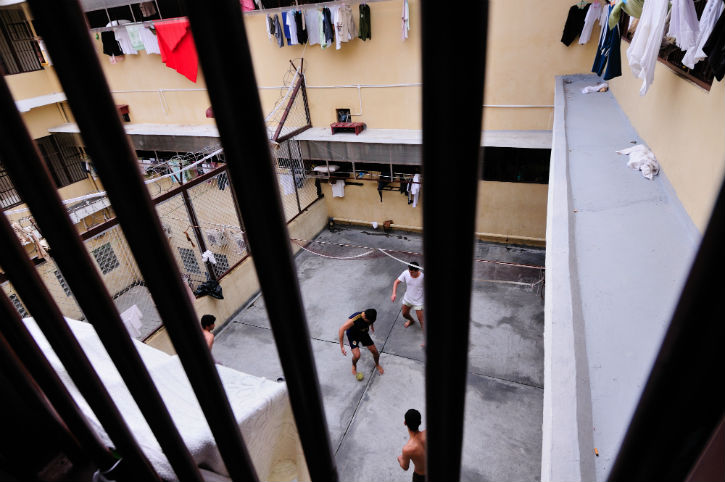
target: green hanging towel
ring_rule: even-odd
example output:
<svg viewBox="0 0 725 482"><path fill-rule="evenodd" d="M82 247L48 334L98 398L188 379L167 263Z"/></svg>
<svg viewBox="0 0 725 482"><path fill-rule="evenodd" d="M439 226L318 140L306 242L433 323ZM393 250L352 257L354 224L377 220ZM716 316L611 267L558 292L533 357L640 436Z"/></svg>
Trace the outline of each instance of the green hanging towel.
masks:
<svg viewBox="0 0 725 482"><path fill-rule="evenodd" d="M609 17L608 24L609 29L613 29L620 19L622 10L631 17L640 18L645 0L617 0L617 1Z"/></svg>

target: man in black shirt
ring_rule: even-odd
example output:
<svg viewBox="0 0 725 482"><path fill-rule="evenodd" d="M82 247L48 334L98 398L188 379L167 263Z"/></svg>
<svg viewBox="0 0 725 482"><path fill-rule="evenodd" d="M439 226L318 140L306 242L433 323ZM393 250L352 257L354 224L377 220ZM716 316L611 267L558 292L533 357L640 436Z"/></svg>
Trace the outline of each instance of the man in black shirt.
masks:
<svg viewBox="0 0 725 482"><path fill-rule="evenodd" d="M346 333L353 357L352 362L352 375L357 376L356 364L360 357L360 352L359 345L361 344L369 349L374 358L377 370L381 375L385 372L379 363L379 353L368 332L369 328L374 334L374 323L376 319L377 313L375 309L368 309L363 312L357 312L351 315L345 323L339 328L339 341L342 353L345 357L347 354L343 342L343 335Z"/></svg>

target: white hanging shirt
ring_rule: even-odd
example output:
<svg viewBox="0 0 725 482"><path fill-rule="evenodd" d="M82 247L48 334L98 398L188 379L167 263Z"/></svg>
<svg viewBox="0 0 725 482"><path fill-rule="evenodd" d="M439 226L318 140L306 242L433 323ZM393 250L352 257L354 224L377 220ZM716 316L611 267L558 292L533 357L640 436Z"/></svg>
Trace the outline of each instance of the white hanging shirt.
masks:
<svg viewBox="0 0 725 482"><path fill-rule="evenodd" d="M409 16L409 9L408 0L404 0L403 4L401 17L402 23L402 27L401 40L407 40L410 27Z"/></svg>
<svg viewBox="0 0 725 482"><path fill-rule="evenodd" d="M332 185L332 189L333 197L344 197L344 193L345 181L343 180L336 180Z"/></svg>
<svg viewBox="0 0 725 482"><path fill-rule="evenodd" d="M424 275L422 271L420 271L418 277L414 278L411 276L409 270L405 270L397 279L402 282L406 282L406 291L402 302L414 305L422 306L424 302L424 294L423 281Z"/></svg>
<svg viewBox="0 0 725 482"><path fill-rule="evenodd" d="M695 46L699 29L699 25L693 0L672 0L670 25L667 36L675 38L676 44L682 51L686 51Z"/></svg>
<svg viewBox="0 0 725 482"><path fill-rule="evenodd" d="M139 31L139 35L147 54L160 54L160 50L157 37L149 28L144 28Z"/></svg>
<svg viewBox="0 0 725 482"><path fill-rule="evenodd" d="M708 0L700 19L698 34L694 46L688 50L682 60L682 64L691 69L701 60L707 57L702 48L707 41L725 6L722 0Z"/></svg>
<svg viewBox="0 0 725 482"><path fill-rule="evenodd" d="M138 52L133 46L130 38L126 28L123 28L114 30L114 34L123 54L138 54ZM123 20L115 21L115 20L110 23L106 25L107 27L124 25L124 24L131 23L127 20Z"/></svg>
<svg viewBox="0 0 725 482"><path fill-rule="evenodd" d="M320 38L319 34L320 30L321 14L321 10L314 8L306 9L304 13L305 20L307 27L308 37L308 41L310 45L320 44Z"/></svg>
<svg viewBox="0 0 725 482"><path fill-rule="evenodd" d="M289 29L290 35L290 40L289 45L297 45L299 44L297 32L297 28L296 23L294 18L295 10L291 10L286 13L286 23Z"/></svg>
<svg viewBox="0 0 725 482"><path fill-rule="evenodd" d="M644 80L640 90L640 95L645 95L654 78L654 72L658 55L664 34L665 24L669 2L669 0L647 0L644 4L641 17L627 52L629 66L636 77Z"/></svg>
<svg viewBox="0 0 725 482"><path fill-rule="evenodd" d="M599 19L601 15L602 7L600 3L595 1L590 6L586 14L582 31L580 34L578 44L586 44L590 40L594 24Z"/></svg>

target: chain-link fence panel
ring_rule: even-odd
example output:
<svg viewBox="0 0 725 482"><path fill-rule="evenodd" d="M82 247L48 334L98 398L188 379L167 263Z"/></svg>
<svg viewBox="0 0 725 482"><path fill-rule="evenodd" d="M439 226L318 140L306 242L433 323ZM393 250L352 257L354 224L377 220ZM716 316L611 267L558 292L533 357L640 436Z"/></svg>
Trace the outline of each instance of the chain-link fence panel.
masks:
<svg viewBox="0 0 725 482"><path fill-rule="evenodd" d="M224 170L214 176L190 188L188 192L192 208L196 218L206 249L213 253L215 263L211 265L217 278L221 277L247 255L247 247L229 185L227 172Z"/></svg>
<svg viewBox="0 0 725 482"><path fill-rule="evenodd" d="M119 225L116 225L84 241L85 246L94 261L106 287L132 336L142 341L162 326L162 322L124 235Z"/></svg>
<svg viewBox="0 0 725 482"><path fill-rule="evenodd" d="M288 140L277 145L271 150L276 160L276 169L279 185L279 189L285 213L286 221L289 221L307 207L319 197L319 192L315 179L307 176L298 140Z"/></svg>
<svg viewBox="0 0 725 482"><path fill-rule="evenodd" d="M196 289L199 285L209 279L209 275L201 256L200 244L194 228L194 224L189 216L182 192L157 204L156 209L164 231L169 241L170 248L176 260L183 277L188 280L192 290Z"/></svg>

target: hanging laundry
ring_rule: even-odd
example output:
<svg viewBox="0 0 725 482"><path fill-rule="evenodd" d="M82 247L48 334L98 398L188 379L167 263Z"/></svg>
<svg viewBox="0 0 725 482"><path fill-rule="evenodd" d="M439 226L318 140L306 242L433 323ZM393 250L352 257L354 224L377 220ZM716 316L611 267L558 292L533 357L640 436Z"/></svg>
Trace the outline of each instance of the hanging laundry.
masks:
<svg viewBox="0 0 725 482"><path fill-rule="evenodd" d="M297 29L297 25L295 21L295 11L288 11L282 13L285 18L285 30L289 32L288 39L288 45L297 45L300 43L298 39Z"/></svg>
<svg viewBox="0 0 725 482"><path fill-rule="evenodd" d="M358 35L355 29L351 7L345 4L335 7L330 7L334 22L335 31L336 49L340 50L342 42L348 42Z"/></svg>
<svg viewBox="0 0 725 482"><path fill-rule="evenodd" d="M113 31L105 31L101 33L101 38L103 46L103 54L111 56L118 56L123 55L123 53Z"/></svg>
<svg viewBox="0 0 725 482"><path fill-rule="evenodd" d="M721 81L725 75L725 15L721 15L717 23L713 29L709 38L703 47L703 51L708 55L708 60L717 80Z"/></svg>
<svg viewBox="0 0 725 482"><path fill-rule="evenodd" d="M283 30L280 24L279 20L279 16L275 14L274 17L274 36L276 39L277 43L279 47L283 47L284 46L283 35Z"/></svg>
<svg viewBox="0 0 725 482"><path fill-rule="evenodd" d="M702 48L708 40L715 25L722 13L725 6L722 0L708 0L708 1L700 17L698 35L694 46L688 50L682 60L682 64L693 70L695 64L707 56Z"/></svg>
<svg viewBox="0 0 725 482"><path fill-rule="evenodd" d="M146 27L139 30L140 38L143 44L147 54L160 54L160 50L157 36L151 28Z"/></svg>
<svg viewBox="0 0 725 482"><path fill-rule="evenodd" d="M597 52L592 69L592 71L601 77L604 72L603 80L608 80L621 75L621 66L620 37L619 26L617 25L611 30L606 28L606 21L603 25ZM608 6L609 14L613 6Z"/></svg>
<svg viewBox="0 0 725 482"><path fill-rule="evenodd" d="M570 7L563 31L561 41L564 45L568 46L573 42L577 35L582 32L584 25L586 16L590 7L590 4L585 4L583 8L578 5L580 4L576 4Z"/></svg>
<svg viewBox="0 0 725 482"><path fill-rule="evenodd" d="M584 20L584 24L581 32L579 36L579 44L585 44L589 42L594 25L601 15L602 9L602 5L598 1L594 1L588 9Z"/></svg>
<svg viewBox="0 0 725 482"><path fill-rule="evenodd" d="M130 54L134 55L138 53L136 49L133 46L131 40L127 31L125 28L120 28L114 31L115 38L121 50L123 55ZM106 27L118 27L131 22L126 20L114 20L106 25Z"/></svg>
<svg viewBox="0 0 725 482"><path fill-rule="evenodd" d="M287 46L292 45L291 35L287 18L288 16L288 12L283 11L282 14L282 26L284 31L284 35L287 40Z"/></svg>
<svg viewBox="0 0 725 482"><path fill-rule="evenodd" d="M321 24L325 42L321 44L323 49L330 45L334 39L334 28L333 26L331 12L329 8L326 7L322 9L323 16ZM322 36L321 39L322 42Z"/></svg>
<svg viewBox="0 0 725 482"><path fill-rule="evenodd" d="M304 13L306 25L306 29L308 34L308 41L310 45L320 44L321 10L314 8L308 8Z"/></svg>
<svg viewBox="0 0 725 482"><path fill-rule="evenodd" d="M410 28L409 13L409 9L408 0L403 0L402 12L401 17L402 23L402 27L401 40L404 40L408 38Z"/></svg>
<svg viewBox="0 0 725 482"><path fill-rule="evenodd" d="M359 4L359 38L364 41L371 38L371 26L370 7L366 4Z"/></svg>
<svg viewBox="0 0 725 482"><path fill-rule="evenodd" d="M380 202L383 202L382 193L385 187L389 184L390 180L390 176L381 175L378 179L377 186L377 190L379 194L380 200Z"/></svg>
<svg viewBox="0 0 725 482"><path fill-rule="evenodd" d="M143 25L137 24L126 26L126 30L131 43L132 47L137 50L144 50L145 47L141 38L140 34L140 30L144 29Z"/></svg>
<svg viewBox="0 0 725 482"><path fill-rule="evenodd" d="M684 52L695 46L696 41L699 28L698 19L693 0L672 0L670 24L667 36L674 38L678 48Z"/></svg>
<svg viewBox="0 0 725 482"><path fill-rule="evenodd" d="M414 208L418 206L417 205L419 198L421 186L420 181L420 174L415 174L413 178L412 183L410 188L410 192L413 197L412 207Z"/></svg>
<svg viewBox="0 0 725 482"><path fill-rule="evenodd" d="M339 179L332 183L332 189L333 197L344 197L344 195L345 181L340 179Z"/></svg>
<svg viewBox="0 0 725 482"><path fill-rule="evenodd" d="M628 62L634 76L644 80L640 89L640 95L645 95L654 78L654 72L657 59L664 34L666 16L670 0L647 0L644 6L641 17L627 52Z"/></svg>
<svg viewBox="0 0 725 482"><path fill-rule="evenodd" d="M240 0L241 7L243 12L251 11L255 10L255 6L253 0Z"/></svg>
<svg viewBox="0 0 725 482"><path fill-rule="evenodd" d="M154 2L150 1L151 2L143 2L139 4L139 6L141 13L144 18L147 18L153 16L157 13Z"/></svg>
<svg viewBox="0 0 725 482"><path fill-rule="evenodd" d="M630 16L630 18L641 18L642 12L644 6L645 0L617 0L609 17L608 24L611 30L617 23L618 25L620 19L622 10Z"/></svg>
<svg viewBox="0 0 725 482"><path fill-rule="evenodd" d="M265 24L267 35L268 40L270 40L274 38L273 32L274 30L274 24L273 19L269 16L271 15L266 15Z"/></svg>
<svg viewBox="0 0 725 482"><path fill-rule="evenodd" d="M303 17L302 13L299 11L294 12L294 19L296 26L298 41L301 44L306 44L308 39L308 34L304 24Z"/></svg>
<svg viewBox="0 0 725 482"><path fill-rule="evenodd" d="M198 58L188 19L183 18L174 20L154 23L157 33L161 57L166 66L175 70L186 77L193 82L196 82L198 71Z"/></svg>

